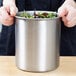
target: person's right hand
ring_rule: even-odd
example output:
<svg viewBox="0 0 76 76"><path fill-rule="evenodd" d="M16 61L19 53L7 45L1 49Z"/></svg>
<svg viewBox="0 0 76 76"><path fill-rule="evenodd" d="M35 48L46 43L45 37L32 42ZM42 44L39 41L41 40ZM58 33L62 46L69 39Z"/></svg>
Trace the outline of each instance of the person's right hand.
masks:
<svg viewBox="0 0 76 76"><path fill-rule="evenodd" d="M8 26L12 25L14 21L14 17L16 14L18 10L15 4L15 0L9 0L11 1L7 0L3 0L3 5L4 6L0 7L0 23L4 24L4 25Z"/></svg>

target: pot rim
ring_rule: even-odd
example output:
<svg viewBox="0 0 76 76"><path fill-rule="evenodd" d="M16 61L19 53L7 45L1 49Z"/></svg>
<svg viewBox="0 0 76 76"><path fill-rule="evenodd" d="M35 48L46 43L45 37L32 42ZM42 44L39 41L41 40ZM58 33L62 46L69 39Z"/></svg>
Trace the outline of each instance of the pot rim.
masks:
<svg viewBox="0 0 76 76"><path fill-rule="evenodd" d="M39 11L25 11L25 12L30 13L32 13L37 12L35 13L42 12L53 13L57 14L57 17L51 18L27 18L18 16L19 14L24 12L24 11L21 11L17 13L15 17L16 19L27 20L55 20L60 18L57 13L58 12L50 11L41 11L37 10Z"/></svg>

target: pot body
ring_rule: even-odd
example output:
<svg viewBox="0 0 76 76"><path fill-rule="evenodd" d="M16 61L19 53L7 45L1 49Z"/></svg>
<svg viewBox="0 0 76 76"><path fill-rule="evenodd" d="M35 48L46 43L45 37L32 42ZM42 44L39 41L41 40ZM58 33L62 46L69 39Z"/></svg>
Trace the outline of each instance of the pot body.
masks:
<svg viewBox="0 0 76 76"><path fill-rule="evenodd" d="M60 24L60 20L59 18L51 19L26 19L18 18L16 17L15 33L16 45L16 64L18 68L24 70L24 71L39 72L43 72L53 70L57 68L59 64L59 56L60 40L60 35L61 29Z"/></svg>

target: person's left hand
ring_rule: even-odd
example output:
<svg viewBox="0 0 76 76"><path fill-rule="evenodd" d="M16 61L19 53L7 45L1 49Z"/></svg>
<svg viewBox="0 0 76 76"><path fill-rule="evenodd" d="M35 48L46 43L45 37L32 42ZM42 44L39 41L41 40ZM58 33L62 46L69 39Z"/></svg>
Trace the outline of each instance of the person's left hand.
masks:
<svg viewBox="0 0 76 76"><path fill-rule="evenodd" d="M61 16L63 23L64 21L64 25L68 27L72 27L76 25L76 3L72 0L66 0L63 4L58 10L58 14L60 18Z"/></svg>

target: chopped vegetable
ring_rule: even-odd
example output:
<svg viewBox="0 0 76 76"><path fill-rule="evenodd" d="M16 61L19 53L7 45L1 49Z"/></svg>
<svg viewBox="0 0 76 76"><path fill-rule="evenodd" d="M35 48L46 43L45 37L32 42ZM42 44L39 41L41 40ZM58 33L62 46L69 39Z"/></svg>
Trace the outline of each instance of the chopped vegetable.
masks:
<svg viewBox="0 0 76 76"><path fill-rule="evenodd" d="M33 12L35 13L32 15L31 15L28 13L24 12L20 14L20 17L31 18L52 18L57 17L57 14L55 13L50 12L52 13L45 13L47 12L41 13L42 12L37 13Z"/></svg>

